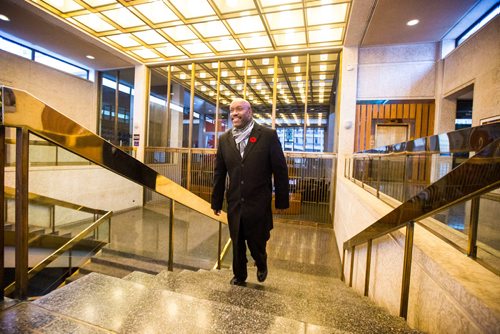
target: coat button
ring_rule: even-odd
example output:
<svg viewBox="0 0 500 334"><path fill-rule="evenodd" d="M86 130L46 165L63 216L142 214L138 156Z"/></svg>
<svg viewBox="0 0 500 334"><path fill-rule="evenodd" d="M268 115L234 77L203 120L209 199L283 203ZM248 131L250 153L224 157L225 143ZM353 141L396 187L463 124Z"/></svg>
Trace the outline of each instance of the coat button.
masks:
<svg viewBox="0 0 500 334"><path fill-rule="evenodd" d="M241 202L244 202L245 201L244 198L241 198Z"/></svg>
<svg viewBox="0 0 500 334"><path fill-rule="evenodd" d="M241 184L244 184L244 181L241 181Z"/></svg>

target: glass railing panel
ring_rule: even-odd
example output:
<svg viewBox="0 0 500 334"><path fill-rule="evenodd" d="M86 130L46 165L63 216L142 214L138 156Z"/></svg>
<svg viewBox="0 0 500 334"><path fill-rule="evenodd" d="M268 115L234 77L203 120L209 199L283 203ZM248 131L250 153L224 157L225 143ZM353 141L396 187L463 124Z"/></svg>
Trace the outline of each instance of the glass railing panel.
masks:
<svg viewBox="0 0 500 334"><path fill-rule="evenodd" d="M219 223L183 205L175 203L174 236L174 263L190 267L206 269L212 269L217 261L219 240ZM221 228L221 248L223 248L227 240L230 238L228 226L222 223Z"/></svg>
<svg viewBox="0 0 500 334"><path fill-rule="evenodd" d="M209 202L211 201L211 197L213 184L213 175L215 164L216 151L205 149L203 150L192 150L191 169L190 191Z"/></svg>
<svg viewBox="0 0 500 334"><path fill-rule="evenodd" d="M398 155L393 156L389 156L383 157L377 167L379 167L379 170L375 171L374 170L370 171L374 174L380 173L380 187L379 191L402 202L404 195L405 169L406 161L404 156Z"/></svg>
<svg viewBox="0 0 500 334"><path fill-rule="evenodd" d="M178 184L185 187L187 186L187 173L188 149L180 148L154 147L149 147L145 149L145 164L160 174L168 178ZM147 188L146 193L146 203L154 203L163 201L165 197Z"/></svg>
<svg viewBox="0 0 500 334"><path fill-rule="evenodd" d="M498 218L500 215L500 189L497 189L481 196L479 203L478 227L477 242L477 258L483 261L488 265L494 268L495 272L500 273L500 226L498 223Z"/></svg>
<svg viewBox="0 0 500 334"><path fill-rule="evenodd" d="M275 209L273 200L272 207L275 219L282 220L319 223L324 224L331 223L332 220L330 208L332 192L331 192L333 181L335 176L336 156L332 154L320 153L320 154L293 152L286 152L285 157L287 162L288 168L290 191L290 207L286 210L278 214Z"/></svg>

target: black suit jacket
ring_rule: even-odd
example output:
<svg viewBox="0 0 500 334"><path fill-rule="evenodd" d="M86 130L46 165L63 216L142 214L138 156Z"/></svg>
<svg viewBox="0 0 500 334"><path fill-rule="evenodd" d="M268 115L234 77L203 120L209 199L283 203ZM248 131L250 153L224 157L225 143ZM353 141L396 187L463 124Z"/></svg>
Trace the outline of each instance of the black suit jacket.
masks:
<svg viewBox="0 0 500 334"><path fill-rule="evenodd" d="M289 186L287 165L276 131L259 125L255 122L242 158L230 130L224 133L220 138L216 158L214 177L214 186L212 196L212 209L217 210L222 209L225 190L228 204L228 219L231 238L235 241L238 234L241 217L244 222L246 231L266 240L269 240L269 232L273 226L271 205L273 192L272 185L272 177L274 177L275 197L275 208L280 209L285 209L289 207ZM226 175L229 175L229 184L226 192Z"/></svg>

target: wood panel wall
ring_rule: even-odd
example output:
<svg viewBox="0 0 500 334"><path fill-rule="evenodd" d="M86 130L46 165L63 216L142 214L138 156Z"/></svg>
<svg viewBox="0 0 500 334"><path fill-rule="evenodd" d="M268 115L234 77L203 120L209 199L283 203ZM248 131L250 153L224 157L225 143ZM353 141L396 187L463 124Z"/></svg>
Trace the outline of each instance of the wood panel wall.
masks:
<svg viewBox="0 0 500 334"><path fill-rule="evenodd" d="M435 105L434 101L398 101L384 104L380 104L368 102L358 102L356 109L355 140L354 151L356 152L368 149L374 148L375 138L375 130L377 124L407 124L409 127L409 140L428 136L433 134L434 124Z"/></svg>
<svg viewBox="0 0 500 334"><path fill-rule="evenodd" d="M374 148L376 125L383 124L408 125L409 129L409 140L433 135L435 107L434 101L398 101L384 104L368 103L363 102L357 103L356 117L355 148L355 152ZM390 173L396 172L402 175L403 171L406 170L404 174L409 183L420 188L430 182L431 163L425 156L412 156L409 161L402 160L398 163L393 163ZM400 180L402 184L405 181Z"/></svg>

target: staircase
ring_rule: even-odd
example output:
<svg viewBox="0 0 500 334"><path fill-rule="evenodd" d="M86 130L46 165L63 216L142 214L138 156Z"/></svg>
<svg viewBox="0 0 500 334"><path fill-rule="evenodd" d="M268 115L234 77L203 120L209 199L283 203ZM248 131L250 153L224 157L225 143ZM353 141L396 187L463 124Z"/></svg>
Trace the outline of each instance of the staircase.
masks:
<svg viewBox="0 0 500 334"><path fill-rule="evenodd" d="M386 311L376 306L366 298L360 296L338 279L333 277L312 275L270 267L268 279L263 283L255 283L256 268L249 269L249 279L246 287L229 285L232 274L230 270L214 271L193 271L185 270L178 272L163 271L156 275L135 271L121 279L97 273L91 273L33 302L23 302L10 306L5 303L0 322L0 333L36 332L45 333L63 332L86 333L307 333L418 333L408 327L403 319L389 315Z"/></svg>

